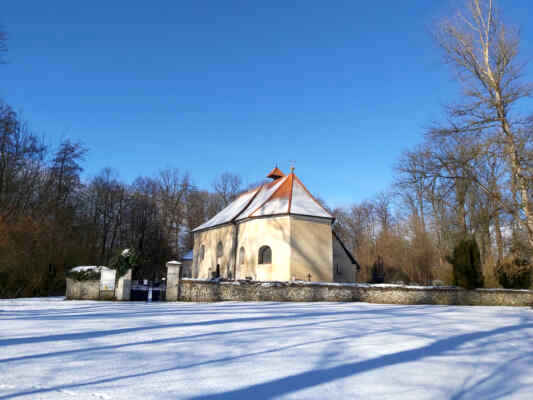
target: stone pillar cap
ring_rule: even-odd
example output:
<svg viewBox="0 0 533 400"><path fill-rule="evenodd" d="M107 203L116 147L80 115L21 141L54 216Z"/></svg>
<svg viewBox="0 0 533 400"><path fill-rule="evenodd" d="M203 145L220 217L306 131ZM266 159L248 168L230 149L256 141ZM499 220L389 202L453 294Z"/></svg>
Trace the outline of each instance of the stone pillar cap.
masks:
<svg viewBox="0 0 533 400"><path fill-rule="evenodd" d="M181 265L181 262L175 260L171 260L173 261L170 261L166 263L167 267L170 266L177 266Z"/></svg>

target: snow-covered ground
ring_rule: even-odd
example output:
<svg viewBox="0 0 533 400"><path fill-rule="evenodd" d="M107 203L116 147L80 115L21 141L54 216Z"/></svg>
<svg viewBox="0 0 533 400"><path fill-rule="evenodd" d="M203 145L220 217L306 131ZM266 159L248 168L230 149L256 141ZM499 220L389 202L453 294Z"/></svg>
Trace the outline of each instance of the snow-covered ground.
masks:
<svg viewBox="0 0 533 400"><path fill-rule="evenodd" d="M184 303L123 303L80 301L66 301L55 299L0 300L0 399L264 399L277 398L300 399L533 399L533 310L527 308L375 305L360 303L239 303L235 302L206 304Z"/></svg>

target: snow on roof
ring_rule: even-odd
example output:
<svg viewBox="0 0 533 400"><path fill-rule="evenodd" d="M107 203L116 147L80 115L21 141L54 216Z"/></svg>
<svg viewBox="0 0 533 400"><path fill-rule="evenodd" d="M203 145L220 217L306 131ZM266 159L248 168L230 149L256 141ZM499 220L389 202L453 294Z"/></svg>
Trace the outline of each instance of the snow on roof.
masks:
<svg viewBox="0 0 533 400"><path fill-rule="evenodd" d="M69 271L75 272L90 271L96 271L109 270L111 269L105 266L78 266L73 268Z"/></svg>
<svg viewBox="0 0 533 400"><path fill-rule="evenodd" d="M264 203L250 214L250 216L260 216L282 214L290 212L290 204L292 195L291 192L293 183L294 175L290 174L275 190Z"/></svg>
<svg viewBox="0 0 533 400"><path fill-rule="evenodd" d="M266 202L267 202L276 191L289 177L283 177L267 184L261 186L261 189L257 195L246 209L238 216L237 220L241 220L250 217L252 213L262 206Z"/></svg>
<svg viewBox="0 0 533 400"><path fill-rule="evenodd" d="M247 207L249 203L254 197L257 191L263 188L259 187L251 191L245 193L240 196L231 203L208 221L194 229L193 231L196 231L205 229L230 222L236 218Z"/></svg>
<svg viewBox="0 0 533 400"><path fill-rule="evenodd" d="M289 199L287 198L277 197L279 198L273 198L268 201L261 207L253 213L253 216L258 216L273 215L287 213L289 208Z"/></svg>
<svg viewBox="0 0 533 400"><path fill-rule="evenodd" d="M241 195L216 215L208 221L194 229L193 232L211 228L223 224L236 221L241 221L248 218L286 214L296 214L317 217L333 219L333 216L323 208L309 192L295 174L292 171L289 175L279 177L270 182ZM275 169L269 175L275 175L284 174L280 171Z"/></svg>
<svg viewBox="0 0 533 400"><path fill-rule="evenodd" d="M295 181L293 185L291 206L290 213L322 217L329 218L333 218L312 196L307 190L301 181L295 176Z"/></svg>

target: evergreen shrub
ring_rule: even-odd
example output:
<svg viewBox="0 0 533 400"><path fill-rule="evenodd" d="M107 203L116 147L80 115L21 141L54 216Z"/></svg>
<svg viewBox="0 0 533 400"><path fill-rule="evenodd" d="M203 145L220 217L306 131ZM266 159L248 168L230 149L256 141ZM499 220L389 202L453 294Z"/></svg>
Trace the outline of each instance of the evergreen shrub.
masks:
<svg viewBox="0 0 533 400"><path fill-rule="evenodd" d="M527 258L523 258L518 256L514 256L506 259L496 267L496 274L502 287L512 289L528 289L531 285L531 265Z"/></svg>
<svg viewBox="0 0 533 400"><path fill-rule="evenodd" d="M480 252L476 240L473 238L464 238L454 248L452 256L448 257L448 261L453 267L454 285L469 289L481 288L484 284L481 263Z"/></svg>
<svg viewBox="0 0 533 400"><path fill-rule="evenodd" d="M92 270L86 270L84 271L70 271L66 273L66 277L76 281L83 281L100 280L100 275L101 275L100 271Z"/></svg>
<svg viewBox="0 0 533 400"><path fill-rule="evenodd" d="M139 258L134 250L125 249L115 256L112 261L110 267L116 270L116 280L123 276L127 273L129 269L133 269L138 266L139 262Z"/></svg>

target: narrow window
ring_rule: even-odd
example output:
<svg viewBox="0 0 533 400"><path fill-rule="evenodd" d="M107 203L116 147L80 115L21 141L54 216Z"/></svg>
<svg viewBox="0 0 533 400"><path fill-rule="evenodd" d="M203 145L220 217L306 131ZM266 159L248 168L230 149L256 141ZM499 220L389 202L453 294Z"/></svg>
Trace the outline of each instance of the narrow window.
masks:
<svg viewBox="0 0 533 400"><path fill-rule="evenodd" d="M341 264L336 264L336 273L338 274L342 274L342 269L340 265Z"/></svg>
<svg viewBox="0 0 533 400"><path fill-rule="evenodd" d="M245 263L245 251L244 247L241 247L239 251L239 263L240 265L244 265Z"/></svg>
<svg viewBox="0 0 533 400"><path fill-rule="evenodd" d="M201 262L202 261L204 260L205 252L205 246L202 244L200 247L200 252L199 256Z"/></svg>
<svg viewBox="0 0 533 400"><path fill-rule="evenodd" d="M271 264L272 254L270 247L266 246L262 246L259 251L259 255L258 260L259 258L259 264Z"/></svg>
<svg viewBox="0 0 533 400"><path fill-rule="evenodd" d="M216 254L217 258L222 257L223 255L223 247L222 242L218 242L216 250Z"/></svg>

